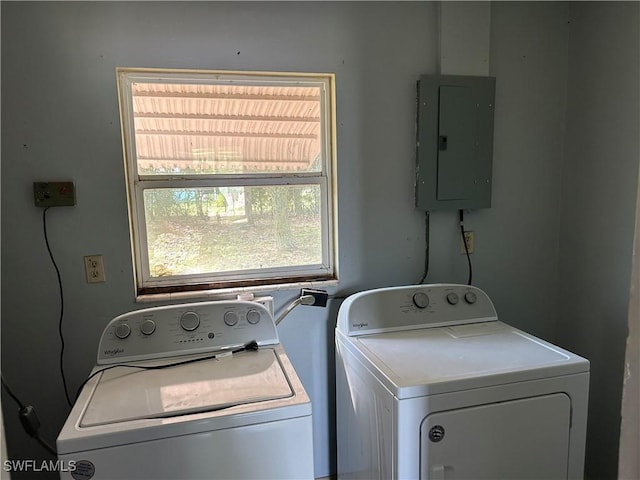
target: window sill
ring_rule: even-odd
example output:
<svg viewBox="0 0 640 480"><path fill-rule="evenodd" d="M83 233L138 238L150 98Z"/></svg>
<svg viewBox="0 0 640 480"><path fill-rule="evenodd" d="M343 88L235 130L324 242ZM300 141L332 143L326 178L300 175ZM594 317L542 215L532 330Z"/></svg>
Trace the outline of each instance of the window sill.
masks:
<svg viewBox="0 0 640 480"><path fill-rule="evenodd" d="M225 288L210 290L188 291L139 295L135 299L137 303L166 302L203 299L214 300L223 300L234 299L243 294L255 294L256 296L283 291L303 288L318 288L335 286L339 283L337 279L308 282L297 282L281 284Z"/></svg>

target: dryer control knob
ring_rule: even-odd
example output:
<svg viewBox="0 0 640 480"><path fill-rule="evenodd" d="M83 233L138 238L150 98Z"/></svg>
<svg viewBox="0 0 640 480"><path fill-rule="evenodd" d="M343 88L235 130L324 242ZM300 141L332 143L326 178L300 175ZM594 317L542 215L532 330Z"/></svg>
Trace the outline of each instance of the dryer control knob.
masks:
<svg viewBox="0 0 640 480"><path fill-rule="evenodd" d="M225 313L224 318L224 323L229 326L233 326L237 324L239 318L238 317L237 313L233 311L229 311Z"/></svg>
<svg viewBox="0 0 640 480"><path fill-rule="evenodd" d="M187 331L192 331L196 329L200 324L200 320L198 314L194 312L190 311L189 312L185 312L182 316L180 320L180 324L183 329Z"/></svg>
<svg viewBox="0 0 640 480"><path fill-rule="evenodd" d="M147 319L142 323L140 327L140 331L145 335L149 335L153 334L156 328L156 324L153 320Z"/></svg>
<svg viewBox="0 0 640 480"><path fill-rule="evenodd" d="M420 292L418 292L413 295L413 301L414 305L420 309L422 309L426 308L429 304L429 298L426 293Z"/></svg>
<svg viewBox="0 0 640 480"><path fill-rule="evenodd" d="M131 329L128 324L123 323L118 325L115 329L115 333L116 337L120 339L124 339L128 337L131 333Z"/></svg>
<svg viewBox="0 0 640 480"><path fill-rule="evenodd" d="M458 295L456 293L452 292L451 292L446 295L447 302L451 305L455 305L458 303L459 299Z"/></svg>
<svg viewBox="0 0 640 480"><path fill-rule="evenodd" d="M477 297L475 293L473 292L466 292L464 297L466 302L469 304L473 304L476 303L477 299Z"/></svg>
<svg viewBox="0 0 640 480"><path fill-rule="evenodd" d="M260 320L261 318L260 313L258 310L252 309L247 312L247 313L246 317L248 322L253 325L257 324Z"/></svg>

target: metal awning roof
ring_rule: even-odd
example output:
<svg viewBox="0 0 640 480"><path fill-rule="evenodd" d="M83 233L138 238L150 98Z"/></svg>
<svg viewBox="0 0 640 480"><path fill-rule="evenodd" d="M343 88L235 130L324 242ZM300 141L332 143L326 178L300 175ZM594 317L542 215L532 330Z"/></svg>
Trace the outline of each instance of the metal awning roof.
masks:
<svg viewBox="0 0 640 480"><path fill-rule="evenodd" d="M316 86L273 86L145 83L132 83L137 160L140 167L169 170L196 169L201 162L216 163L219 167L236 171L284 170L289 171L309 170L321 153L321 107L320 88Z"/></svg>

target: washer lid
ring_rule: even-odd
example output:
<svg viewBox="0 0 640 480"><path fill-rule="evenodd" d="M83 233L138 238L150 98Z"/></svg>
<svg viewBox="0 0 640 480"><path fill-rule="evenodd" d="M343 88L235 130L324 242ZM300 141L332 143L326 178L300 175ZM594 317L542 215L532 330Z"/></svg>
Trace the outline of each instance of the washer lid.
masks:
<svg viewBox="0 0 640 480"><path fill-rule="evenodd" d="M115 367L103 373L80 421L82 427L95 426L146 418L168 417L198 412L216 410L238 405L284 398L293 396L293 391L273 349L262 349L254 352L245 352L226 357L199 361L184 365L153 370L140 370L123 367Z"/></svg>
<svg viewBox="0 0 640 480"><path fill-rule="evenodd" d="M371 364L375 373L397 398L406 398L550 377L589 371L589 362L574 354L498 321L474 324L377 334L352 338L353 343L361 351L366 362Z"/></svg>

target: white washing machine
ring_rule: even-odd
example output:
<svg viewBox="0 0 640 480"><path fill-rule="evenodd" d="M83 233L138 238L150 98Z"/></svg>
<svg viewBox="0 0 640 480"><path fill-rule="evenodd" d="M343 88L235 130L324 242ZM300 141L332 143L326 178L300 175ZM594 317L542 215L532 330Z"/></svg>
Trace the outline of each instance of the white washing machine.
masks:
<svg viewBox="0 0 640 480"><path fill-rule="evenodd" d="M499 321L492 302L482 290L471 286L439 284L385 288L362 292L351 296L340 307L336 332L338 478L385 479L583 479L589 374L589 361Z"/></svg>
<svg viewBox="0 0 640 480"><path fill-rule="evenodd" d="M116 317L108 324L100 340L97 365L82 390L57 440L58 454L67 471L60 474L63 479L309 479L313 478L312 412L310 400L280 343L272 315L263 305L245 300L186 304L143 309Z"/></svg>

